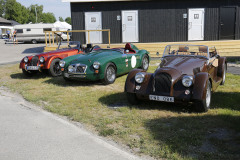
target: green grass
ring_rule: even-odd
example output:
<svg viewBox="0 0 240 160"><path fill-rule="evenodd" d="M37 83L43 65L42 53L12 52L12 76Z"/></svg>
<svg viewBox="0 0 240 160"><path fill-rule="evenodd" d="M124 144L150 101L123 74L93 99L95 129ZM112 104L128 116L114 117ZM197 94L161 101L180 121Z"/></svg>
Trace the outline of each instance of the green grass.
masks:
<svg viewBox="0 0 240 160"><path fill-rule="evenodd" d="M162 158L169 159L240 159L240 76L227 74L227 80L225 85L218 88L216 93L213 94L212 107L207 113L196 113L192 112L191 107L172 104L166 104L154 102L144 102L137 106L133 106L129 105L123 92L126 75L119 77L114 84L105 86L98 82L65 82L62 77L54 78L39 74L31 78L27 78L23 76L17 65L0 66L0 86L5 86L14 92L20 93L25 99L38 105L51 112L66 116L71 120L81 122L89 129L96 132L102 136L108 137L118 142L127 146L135 152L139 154L149 155L158 159ZM149 70L151 72L155 71L156 66L151 66ZM151 64L157 64L154 60Z"/></svg>

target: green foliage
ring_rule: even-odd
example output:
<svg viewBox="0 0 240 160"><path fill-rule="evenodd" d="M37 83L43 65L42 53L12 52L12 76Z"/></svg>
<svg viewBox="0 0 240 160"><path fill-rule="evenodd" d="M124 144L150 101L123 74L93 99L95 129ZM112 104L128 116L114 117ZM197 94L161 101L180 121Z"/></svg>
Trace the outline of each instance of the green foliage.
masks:
<svg viewBox="0 0 240 160"><path fill-rule="evenodd" d="M48 13L43 13L42 16L42 21L40 22L47 23L52 23L56 22L56 19L53 13L47 12Z"/></svg>
<svg viewBox="0 0 240 160"><path fill-rule="evenodd" d="M5 5L5 1L4 0L0 0L0 17L4 17L3 16Z"/></svg>
<svg viewBox="0 0 240 160"><path fill-rule="evenodd" d="M65 22L66 22L71 25L72 24L71 21L71 17L67 17L65 20Z"/></svg>
<svg viewBox="0 0 240 160"><path fill-rule="evenodd" d="M36 4L31 6L27 8L14 0L0 0L0 16L5 15L4 18L8 19L9 20L14 20L18 22L23 24L31 22L34 23L41 23L39 22L48 23L53 23L57 20L56 19L53 13L47 12L49 13L43 13L43 5L38 5Z"/></svg>
<svg viewBox="0 0 240 160"><path fill-rule="evenodd" d="M59 17L59 21L62 22L64 22L64 19L61 17Z"/></svg>

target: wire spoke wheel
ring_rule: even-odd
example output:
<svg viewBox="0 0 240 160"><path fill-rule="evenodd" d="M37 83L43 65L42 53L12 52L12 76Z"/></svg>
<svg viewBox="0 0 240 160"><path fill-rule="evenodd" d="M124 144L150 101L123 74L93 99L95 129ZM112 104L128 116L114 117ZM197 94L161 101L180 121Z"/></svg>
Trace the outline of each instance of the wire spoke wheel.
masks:
<svg viewBox="0 0 240 160"><path fill-rule="evenodd" d="M144 57L143 62L143 69L146 70L147 70L149 66L149 62L147 57Z"/></svg>
<svg viewBox="0 0 240 160"><path fill-rule="evenodd" d="M106 75L109 82L113 82L115 80L116 76L115 70L113 66L109 66L107 69L107 73L106 71L107 75Z"/></svg>

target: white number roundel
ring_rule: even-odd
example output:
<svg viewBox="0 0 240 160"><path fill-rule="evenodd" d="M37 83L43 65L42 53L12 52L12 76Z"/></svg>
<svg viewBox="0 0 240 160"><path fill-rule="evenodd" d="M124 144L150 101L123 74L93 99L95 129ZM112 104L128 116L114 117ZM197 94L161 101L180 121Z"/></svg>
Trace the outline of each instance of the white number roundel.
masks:
<svg viewBox="0 0 240 160"><path fill-rule="evenodd" d="M132 56L131 60L131 64L132 68L135 68L136 64L137 61L135 56Z"/></svg>

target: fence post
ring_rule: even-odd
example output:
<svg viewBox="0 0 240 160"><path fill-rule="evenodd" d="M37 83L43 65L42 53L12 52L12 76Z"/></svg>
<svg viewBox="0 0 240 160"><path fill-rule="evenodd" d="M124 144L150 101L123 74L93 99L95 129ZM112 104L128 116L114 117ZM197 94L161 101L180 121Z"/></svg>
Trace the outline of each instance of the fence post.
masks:
<svg viewBox="0 0 240 160"><path fill-rule="evenodd" d="M45 31L45 38L46 48L47 46L47 33Z"/></svg>
<svg viewBox="0 0 240 160"><path fill-rule="evenodd" d="M88 29L88 43L90 43L90 33Z"/></svg>
<svg viewBox="0 0 240 160"><path fill-rule="evenodd" d="M54 32L52 32L53 45L54 45Z"/></svg>
<svg viewBox="0 0 240 160"><path fill-rule="evenodd" d="M51 42L50 33L49 31L49 44L51 47Z"/></svg>
<svg viewBox="0 0 240 160"><path fill-rule="evenodd" d="M110 35L110 30L108 30L109 42L109 49L110 47L110 40L111 42Z"/></svg>

